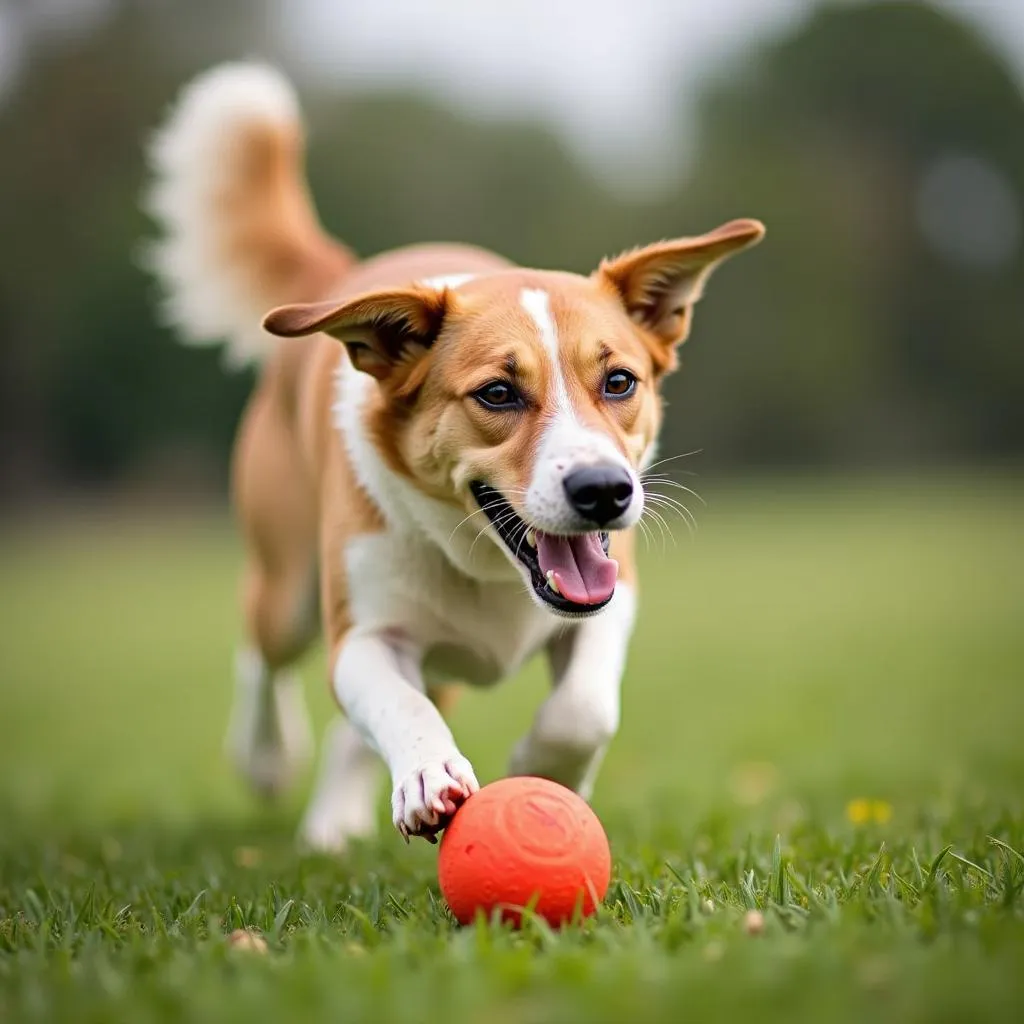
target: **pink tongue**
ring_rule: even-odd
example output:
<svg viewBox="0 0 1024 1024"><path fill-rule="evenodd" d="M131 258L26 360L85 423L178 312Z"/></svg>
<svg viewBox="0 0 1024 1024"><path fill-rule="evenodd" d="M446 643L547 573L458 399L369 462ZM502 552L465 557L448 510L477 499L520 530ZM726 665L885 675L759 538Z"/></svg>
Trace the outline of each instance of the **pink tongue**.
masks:
<svg viewBox="0 0 1024 1024"><path fill-rule="evenodd" d="M536 535L539 565L545 576L552 571L559 592L570 601L580 604L601 604L613 594L617 578L618 563L607 556L602 547L599 534L593 533L568 537L551 536L538 531Z"/></svg>

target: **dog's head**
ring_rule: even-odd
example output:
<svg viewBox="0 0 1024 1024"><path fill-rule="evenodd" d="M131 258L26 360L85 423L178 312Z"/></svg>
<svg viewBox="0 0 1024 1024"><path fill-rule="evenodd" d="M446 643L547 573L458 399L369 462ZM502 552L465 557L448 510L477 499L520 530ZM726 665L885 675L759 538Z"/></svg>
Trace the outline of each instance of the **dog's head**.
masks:
<svg viewBox="0 0 1024 1024"><path fill-rule="evenodd" d="M266 315L265 328L284 337L324 332L344 342L353 366L378 380L379 399L370 428L375 444L392 469L436 499L488 518L490 538L527 581L536 600L559 614L577 616L599 611L612 598L617 576L617 564L608 557L609 531L628 530L638 523L645 503L640 475L651 461L661 421L660 381L676 366L676 348L688 335L692 309L711 273L723 260L760 240L765 230L757 221L740 219L699 237L662 242L604 261L590 277L558 272L511 269L481 276L440 280L360 295L347 301L284 306Z"/></svg>

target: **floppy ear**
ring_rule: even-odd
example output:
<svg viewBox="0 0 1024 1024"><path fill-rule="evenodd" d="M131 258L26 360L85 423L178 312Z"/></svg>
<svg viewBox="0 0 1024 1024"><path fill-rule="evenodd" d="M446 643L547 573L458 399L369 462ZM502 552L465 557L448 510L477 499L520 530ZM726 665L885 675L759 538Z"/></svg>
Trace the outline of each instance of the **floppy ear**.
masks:
<svg viewBox="0 0 1024 1024"><path fill-rule="evenodd" d="M335 301L281 306L267 313L262 325L269 333L284 337L294 337L324 332L344 343L354 366L382 381L388 379L399 365L411 365L431 347L439 332L451 299L447 291L414 287L368 293L340 303Z"/></svg>
<svg viewBox="0 0 1024 1024"><path fill-rule="evenodd" d="M672 362L671 348L685 340L689 330L690 308L701 296L705 282L720 263L730 256L760 241L765 232L764 226L756 220L743 219L730 222L704 235L661 242L625 253L611 260L603 260L596 272L597 277L615 290L633 320L652 333L665 348L666 366Z"/></svg>

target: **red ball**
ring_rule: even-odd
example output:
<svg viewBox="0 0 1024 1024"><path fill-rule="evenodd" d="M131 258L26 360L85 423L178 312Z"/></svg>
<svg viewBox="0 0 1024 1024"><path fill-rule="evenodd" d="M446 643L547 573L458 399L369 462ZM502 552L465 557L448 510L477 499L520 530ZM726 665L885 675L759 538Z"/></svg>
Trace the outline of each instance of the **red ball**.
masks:
<svg viewBox="0 0 1024 1024"><path fill-rule="evenodd" d="M519 924L522 910L533 903L534 911L556 927L577 915L590 916L604 897L610 881L611 855L608 840L600 821L585 800L567 788L545 779L532 777L511 777L486 785L461 806L446 829L440 845L438 869L440 889L455 918L463 925L472 921L479 909L489 918L497 908L503 919Z"/></svg>

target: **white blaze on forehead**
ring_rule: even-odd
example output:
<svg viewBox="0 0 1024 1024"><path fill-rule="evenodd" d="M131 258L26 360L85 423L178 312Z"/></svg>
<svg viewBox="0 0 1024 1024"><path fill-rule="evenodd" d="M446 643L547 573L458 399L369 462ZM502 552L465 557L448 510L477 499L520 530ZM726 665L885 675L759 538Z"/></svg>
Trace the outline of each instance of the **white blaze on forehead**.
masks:
<svg viewBox="0 0 1024 1024"><path fill-rule="evenodd" d="M522 290L520 297L520 303L536 324L543 344L548 353L557 366L558 362L558 344L557 333L550 309L550 299L548 293L542 289L533 289L527 288Z"/></svg>
<svg viewBox="0 0 1024 1024"><path fill-rule="evenodd" d="M423 279L420 283L426 286L440 291L447 287L453 289L473 279L475 275L471 273L455 273L457 274L442 275Z"/></svg>
<svg viewBox="0 0 1024 1024"><path fill-rule="evenodd" d="M564 416L575 422L577 417L569 397L559 358L559 344L556 327L550 309L550 297L544 289L526 288L520 293L520 304L535 323L542 343L552 363L555 392L556 418Z"/></svg>

